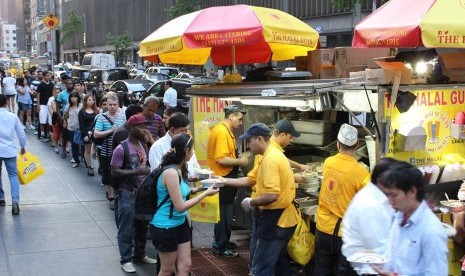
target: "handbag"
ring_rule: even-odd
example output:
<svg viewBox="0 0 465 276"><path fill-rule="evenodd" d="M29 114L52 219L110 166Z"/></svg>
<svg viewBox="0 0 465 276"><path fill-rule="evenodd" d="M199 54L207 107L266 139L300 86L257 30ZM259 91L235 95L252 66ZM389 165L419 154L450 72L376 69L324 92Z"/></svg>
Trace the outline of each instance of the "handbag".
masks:
<svg viewBox="0 0 465 276"><path fill-rule="evenodd" d="M17 159L17 168L18 176L20 184L24 185L29 183L40 176L44 173L44 168L40 161L39 157L29 152L24 153L26 154L20 155Z"/></svg>
<svg viewBox="0 0 465 276"><path fill-rule="evenodd" d="M81 135L81 131L78 129L74 131L73 142L78 145L84 145L84 142Z"/></svg>
<svg viewBox="0 0 465 276"><path fill-rule="evenodd" d="M192 221L202 222L209 223L218 223L220 219L219 198L219 194L214 194L214 195L203 198L200 202L189 209L189 214ZM198 194L202 192L200 192L190 196L190 198L194 198Z"/></svg>
<svg viewBox="0 0 465 276"><path fill-rule="evenodd" d="M300 215L299 222L297 225L294 233L288 244L287 248L289 256L292 260L301 265L304 266L309 263L309 262L315 253L315 237L310 231L302 217Z"/></svg>

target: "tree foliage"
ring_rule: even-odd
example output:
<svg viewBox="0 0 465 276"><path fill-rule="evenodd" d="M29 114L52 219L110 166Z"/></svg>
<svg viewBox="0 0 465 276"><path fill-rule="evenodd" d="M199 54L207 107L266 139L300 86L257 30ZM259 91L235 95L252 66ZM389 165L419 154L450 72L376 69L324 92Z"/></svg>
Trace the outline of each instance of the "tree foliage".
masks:
<svg viewBox="0 0 465 276"><path fill-rule="evenodd" d="M62 24L62 35L61 42L64 43L70 41L74 38L76 40L76 44L78 49L78 60L80 60L80 50L81 46L80 41L80 36L82 35L83 31L83 21L82 16L78 15L76 10L75 9L71 9L68 13L68 20Z"/></svg>
<svg viewBox="0 0 465 276"><path fill-rule="evenodd" d="M169 16L169 19L173 19L185 14L187 14L196 11L200 9L200 0L176 0L175 4L170 7L167 11Z"/></svg>
<svg viewBox="0 0 465 276"><path fill-rule="evenodd" d="M332 0L333 5L334 5L337 7L344 9L348 9L353 10L356 4L360 4L364 1L362 0ZM389 1L387 0L381 0L381 5Z"/></svg>
<svg viewBox="0 0 465 276"><path fill-rule="evenodd" d="M117 61L121 61L123 57L124 53L124 51L128 48L133 45L133 42L128 32L126 32L120 35L114 35L110 33L106 34L106 39L107 43L114 46L115 48L115 57Z"/></svg>

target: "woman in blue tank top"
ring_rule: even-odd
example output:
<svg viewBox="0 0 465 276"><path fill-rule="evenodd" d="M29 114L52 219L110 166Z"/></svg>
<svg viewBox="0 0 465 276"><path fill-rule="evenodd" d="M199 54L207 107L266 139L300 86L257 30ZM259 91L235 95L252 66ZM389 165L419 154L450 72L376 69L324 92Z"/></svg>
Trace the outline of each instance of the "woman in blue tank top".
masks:
<svg viewBox="0 0 465 276"><path fill-rule="evenodd" d="M171 142L171 148L163 157L161 165L163 167L176 164L175 168L169 168L164 171L158 179L157 185L158 201L157 206L169 195L169 199L158 209L151 222L150 229L153 243L158 251L161 263L160 273L157 275L164 275L171 276L176 270L176 275L188 275L191 265L191 237L189 227L186 218L186 211L198 203L207 196L213 195L220 190L214 185L192 199L188 199L189 194L198 192L202 188L197 188L191 189L187 183L188 175L186 162L190 160L194 153L193 145L194 141L190 135L183 133L174 136Z"/></svg>

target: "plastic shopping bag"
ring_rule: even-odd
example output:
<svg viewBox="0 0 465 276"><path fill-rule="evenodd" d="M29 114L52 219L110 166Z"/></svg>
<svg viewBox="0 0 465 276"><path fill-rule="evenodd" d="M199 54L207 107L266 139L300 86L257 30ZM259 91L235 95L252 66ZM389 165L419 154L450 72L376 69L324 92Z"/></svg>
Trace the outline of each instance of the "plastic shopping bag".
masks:
<svg viewBox="0 0 465 276"><path fill-rule="evenodd" d="M211 223L217 223L220 219L219 197L218 193L211 196L208 196L203 199L196 205L189 209L189 214L192 220L193 221ZM193 198L198 194L194 194L189 197Z"/></svg>
<svg viewBox="0 0 465 276"><path fill-rule="evenodd" d="M18 175L20 183L24 185L29 183L40 176L44 173L44 168L40 162L39 157L29 152L25 152L27 153L18 156L17 161L17 167Z"/></svg>
<svg viewBox="0 0 465 276"><path fill-rule="evenodd" d="M299 264L303 266L307 264L311 259L314 255L315 251L315 238L313 234L309 230L304 220L301 217L292 237L289 242L287 247L289 256L292 260Z"/></svg>

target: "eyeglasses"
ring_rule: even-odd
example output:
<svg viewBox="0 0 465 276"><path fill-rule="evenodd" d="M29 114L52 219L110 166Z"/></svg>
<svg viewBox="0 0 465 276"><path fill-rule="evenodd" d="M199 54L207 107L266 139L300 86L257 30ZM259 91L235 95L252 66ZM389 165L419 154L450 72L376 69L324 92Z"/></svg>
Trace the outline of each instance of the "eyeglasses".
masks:
<svg viewBox="0 0 465 276"><path fill-rule="evenodd" d="M142 164L144 163L144 156L142 152L138 150L136 150L139 160L139 163Z"/></svg>

